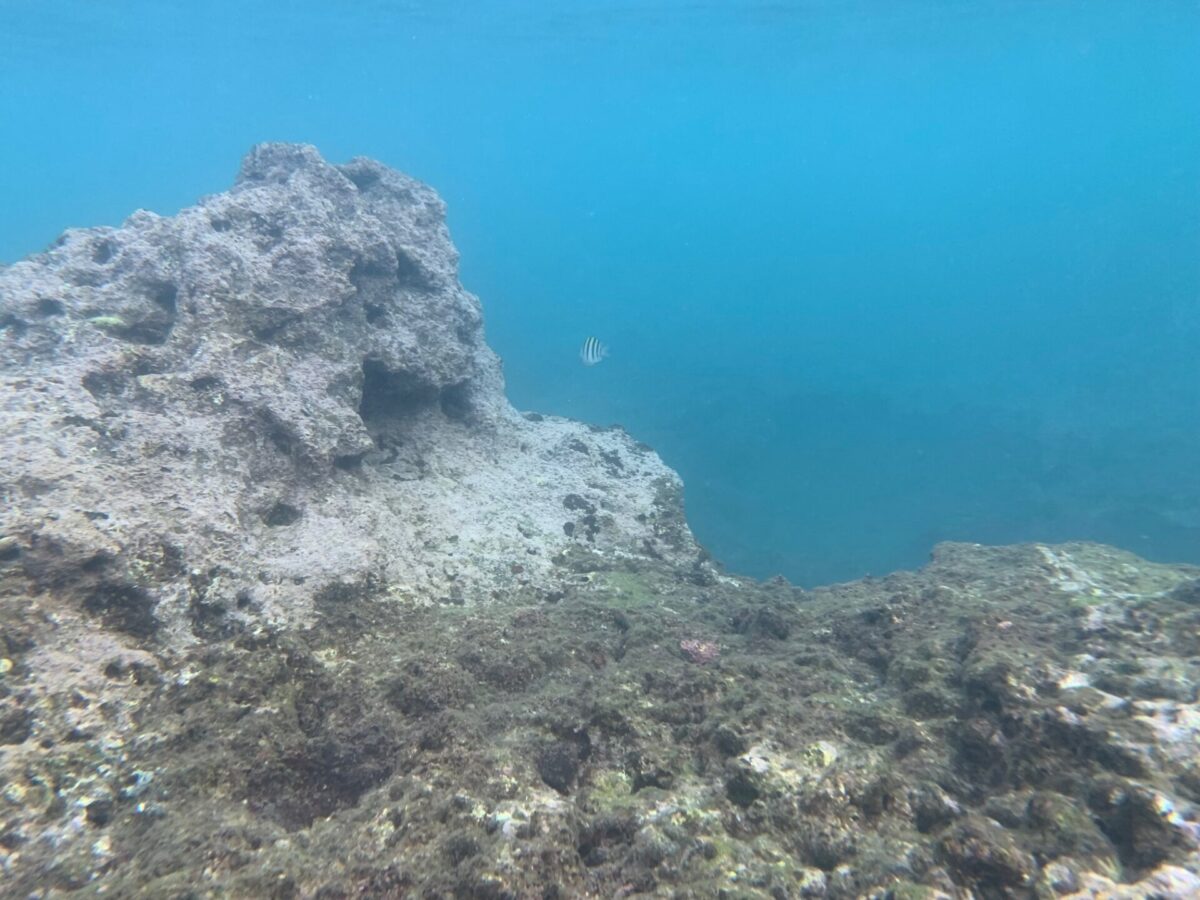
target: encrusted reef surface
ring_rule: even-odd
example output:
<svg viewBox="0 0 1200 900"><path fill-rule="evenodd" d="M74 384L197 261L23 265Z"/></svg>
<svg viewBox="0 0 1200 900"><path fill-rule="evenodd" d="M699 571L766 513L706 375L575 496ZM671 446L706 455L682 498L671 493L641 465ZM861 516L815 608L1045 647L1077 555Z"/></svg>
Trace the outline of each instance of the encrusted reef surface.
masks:
<svg viewBox="0 0 1200 900"><path fill-rule="evenodd" d="M372 160L330 166L312 147L268 143L247 155L234 188L169 218L138 211L122 227L70 230L48 252L0 271L0 380L4 429L1 528L35 587L66 596L116 632L177 645L235 628L311 624L321 600L380 585L399 598L468 604L518 593L534 598L554 588L552 556L577 543L694 564L700 556L679 511L680 481L653 453L621 432L548 417L518 415L506 402L498 360L484 341L479 302L457 282L457 255L444 224L444 204L431 189Z"/></svg>
<svg viewBox="0 0 1200 900"><path fill-rule="evenodd" d="M333 167L306 146L264 145L249 154L236 187L170 219L139 212L120 228L71 231L49 252L0 271L0 375L4 383L0 523L0 887L3 897L260 898L1076 898L1200 897L1200 569L1156 564L1099 545L939 546L924 570L809 591L728 576L707 559L686 529L676 475L621 431L514 412L505 401L498 363L483 341L478 302L460 287L440 201L431 190L367 159Z"/></svg>

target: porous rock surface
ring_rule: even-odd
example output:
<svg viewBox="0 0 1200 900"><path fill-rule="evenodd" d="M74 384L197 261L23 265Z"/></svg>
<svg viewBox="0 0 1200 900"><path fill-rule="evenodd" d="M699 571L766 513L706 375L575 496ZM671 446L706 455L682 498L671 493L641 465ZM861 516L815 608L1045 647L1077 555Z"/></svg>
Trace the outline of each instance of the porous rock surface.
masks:
<svg viewBox="0 0 1200 900"><path fill-rule="evenodd" d="M431 191L368 160L330 167L310 147L258 147L234 189L167 220L139 212L124 228L69 232L51 252L0 271L0 361L4 379L0 529L0 897L353 899L358 898L799 898L925 900L1200 897L1200 569L1156 564L1102 545L939 546L925 569L808 591L724 575L701 554L683 523L677 478L621 432L512 412L503 397L497 362L482 340L477 302L459 287L438 201Z"/></svg>
<svg viewBox="0 0 1200 900"><path fill-rule="evenodd" d="M540 416L521 417L506 402L498 359L484 341L480 304L460 284L442 202L432 189L366 158L334 167L307 146L267 144L248 154L234 187L170 218L138 211L122 227L69 230L50 251L0 271L0 370L4 432L0 533L38 586L78 596L80 606L121 631L180 643L230 622L299 624L311 618L312 597L369 583L420 601L483 602L501 593L546 589L554 555L576 544L696 562L699 552L680 516L678 479L654 454L621 432Z"/></svg>

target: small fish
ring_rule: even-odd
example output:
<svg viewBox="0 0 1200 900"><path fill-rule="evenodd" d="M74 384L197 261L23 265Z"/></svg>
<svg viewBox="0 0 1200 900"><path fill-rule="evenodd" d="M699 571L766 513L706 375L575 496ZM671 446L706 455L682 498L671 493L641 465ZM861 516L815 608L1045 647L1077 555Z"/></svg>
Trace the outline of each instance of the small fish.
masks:
<svg viewBox="0 0 1200 900"><path fill-rule="evenodd" d="M589 366L594 366L608 356L608 348L594 336L589 336L584 342L580 350L580 358L584 365Z"/></svg>

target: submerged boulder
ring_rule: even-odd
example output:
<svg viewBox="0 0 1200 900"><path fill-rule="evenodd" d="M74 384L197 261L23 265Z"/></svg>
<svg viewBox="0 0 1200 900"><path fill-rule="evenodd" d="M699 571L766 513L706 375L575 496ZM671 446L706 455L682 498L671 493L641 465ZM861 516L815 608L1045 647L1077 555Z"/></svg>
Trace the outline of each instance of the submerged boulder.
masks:
<svg viewBox="0 0 1200 900"><path fill-rule="evenodd" d="M458 283L457 254L446 229L444 204L431 188L369 159L332 166L310 146L264 143L247 154L234 187L170 217L139 211L119 227L69 230L46 252L0 271L0 371L4 424L0 537L36 590L74 595L79 610L130 636L178 644L239 628L309 621L317 603L358 591L385 591L408 601L469 604L548 589L554 556L576 548L668 557L690 567L699 554L679 510L680 481L654 454L618 430L514 412L505 398L499 360L484 340L480 303Z"/></svg>

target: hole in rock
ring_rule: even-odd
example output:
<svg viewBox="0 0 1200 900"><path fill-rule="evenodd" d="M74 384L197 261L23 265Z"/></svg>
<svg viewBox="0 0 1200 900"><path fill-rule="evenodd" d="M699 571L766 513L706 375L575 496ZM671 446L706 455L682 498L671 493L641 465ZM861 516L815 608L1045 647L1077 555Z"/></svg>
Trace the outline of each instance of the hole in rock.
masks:
<svg viewBox="0 0 1200 900"><path fill-rule="evenodd" d="M156 604L154 598L144 590L134 585L116 584L103 584L96 588L85 600L83 605L85 610L99 617L106 626L143 639L153 636L159 625L153 613Z"/></svg>
<svg viewBox="0 0 1200 900"><path fill-rule="evenodd" d="M263 343L279 343L277 339L283 331L300 319L299 314L292 310L283 308L269 307L256 310L252 315L255 320L249 323L249 328L255 339Z"/></svg>
<svg viewBox="0 0 1200 900"><path fill-rule="evenodd" d="M129 379L128 374L122 371L96 371L87 373L82 379L83 386L93 397L100 398L121 393Z"/></svg>
<svg viewBox="0 0 1200 900"><path fill-rule="evenodd" d="M365 316L368 323L377 326L387 325L387 314L386 310L383 306L369 302L364 304Z"/></svg>
<svg viewBox="0 0 1200 900"><path fill-rule="evenodd" d="M397 250L396 279L401 287L422 289L429 287L429 279L425 271L414 258L402 250Z"/></svg>
<svg viewBox="0 0 1200 900"><path fill-rule="evenodd" d="M368 359L363 362L364 379L359 410L360 416L368 426L388 420L399 419L431 406L438 400L438 390L408 372L390 370L379 361Z"/></svg>
<svg viewBox="0 0 1200 900"><path fill-rule="evenodd" d="M84 573L91 574L99 573L109 566L114 561L114 557L106 552L102 551L96 553L81 564L80 568Z"/></svg>
<svg viewBox="0 0 1200 900"><path fill-rule="evenodd" d="M378 774L349 765L341 764L322 751L334 748L315 748L314 756L294 760L288 771L254 786L250 800L251 808L258 814L277 823L290 832L310 827L316 819L326 817L341 809L353 807L364 792L375 786L390 774L390 768Z"/></svg>
<svg viewBox="0 0 1200 900"><path fill-rule="evenodd" d="M336 456L333 461L334 467L339 470L344 471L355 471L360 469L365 453L356 453Z"/></svg>
<svg viewBox="0 0 1200 900"><path fill-rule="evenodd" d="M157 309L148 310L142 318L124 327L111 329L113 333L127 340L137 343L155 345L165 343L174 326L177 309L176 304L178 288L170 282L150 282L145 289L147 297Z"/></svg>
<svg viewBox="0 0 1200 900"><path fill-rule="evenodd" d="M285 456L291 456L298 442L296 435L287 425L277 419L274 414L266 410L259 410L256 417L264 435L278 452Z"/></svg>
<svg viewBox="0 0 1200 900"><path fill-rule="evenodd" d="M0 745L13 745L23 743L33 734L33 714L29 711L20 707L16 707L0 711Z"/></svg>
<svg viewBox="0 0 1200 900"><path fill-rule="evenodd" d="M287 503L278 502L263 515L264 523L271 527L287 526L296 523L302 516L301 510Z"/></svg>
<svg viewBox="0 0 1200 900"><path fill-rule="evenodd" d="M470 417L471 410L470 395L470 386L468 382L464 381L446 388L441 391L439 400L441 409L444 415L453 420L463 422L467 421Z"/></svg>
<svg viewBox="0 0 1200 900"><path fill-rule="evenodd" d="M318 691L315 698L310 692L314 684L297 683L297 736L303 735L303 740L290 745L283 743L279 754L263 759L247 786L247 800L254 813L276 822L289 831L307 828L317 819L358 804L362 795L387 780L393 772L397 749L396 741L386 728L356 707L352 700L339 692Z"/></svg>
<svg viewBox="0 0 1200 900"><path fill-rule="evenodd" d="M348 169L343 169L343 174L361 191L366 191L380 181L380 176L377 171Z"/></svg>
<svg viewBox="0 0 1200 900"><path fill-rule="evenodd" d="M397 285L391 267L375 260L365 260L360 258L355 261L348 275L349 280L356 290L356 296L362 303L368 323L378 326L386 323L386 309L393 300Z"/></svg>
<svg viewBox="0 0 1200 900"><path fill-rule="evenodd" d="M162 282L153 286L151 290L151 299L165 311L172 315L176 314L177 304L178 288L174 284L167 282Z"/></svg>
<svg viewBox="0 0 1200 900"><path fill-rule="evenodd" d="M61 302L55 299L47 298L39 300L36 308L39 315L47 317L62 315L65 313L65 307Z"/></svg>
<svg viewBox="0 0 1200 900"><path fill-rule="evenodd" d="M0 317L0 330L8 329L16 338L21 336L27 331L27 323L11 314Z"/></svg>
<svg viewBox="0 0 1200 900"><path fill-rule="evenodd" d="M116 246L113 241L106 239L102 239L95 244L92 249L92 258L95 263L100 264L107 264L116 254Z"/></svg>

